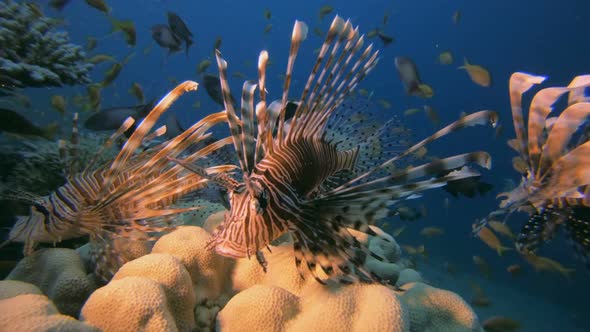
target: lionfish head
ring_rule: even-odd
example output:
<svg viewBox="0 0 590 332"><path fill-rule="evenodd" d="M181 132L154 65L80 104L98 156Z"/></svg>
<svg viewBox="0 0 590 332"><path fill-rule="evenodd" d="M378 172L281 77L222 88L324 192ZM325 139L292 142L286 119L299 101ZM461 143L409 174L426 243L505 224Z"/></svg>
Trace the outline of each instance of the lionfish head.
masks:
<svg viewBox="0 0 590 332"><path fill-rule="evenodd" d="M214 232L209 247L213 247L218 254L229 257L238 258L249 257L262 248L266 247L274 238L267 236L261 236L261 233L268 234L260 231L260 227L264 224L264 220L268 218L267 212L268 198L267 192L255 183L251 182L247 185L243 183L233 190L229 192L230 210L225 214L223 223L218 226Z"/></svg>
<svg viewBox="0 0 590 332"><path fill-rule="evenodd" d="M20 242L25 244L24 249L24 254L31 254L37 243L44 242L53 242L56 240L45 231L45 225L49 220L50 216L50 212L47 206L44 202L35 202L30 208L30 215L26 216L17 216L17 220L16 222L10 231L8 241L13 242Z"/></svg>

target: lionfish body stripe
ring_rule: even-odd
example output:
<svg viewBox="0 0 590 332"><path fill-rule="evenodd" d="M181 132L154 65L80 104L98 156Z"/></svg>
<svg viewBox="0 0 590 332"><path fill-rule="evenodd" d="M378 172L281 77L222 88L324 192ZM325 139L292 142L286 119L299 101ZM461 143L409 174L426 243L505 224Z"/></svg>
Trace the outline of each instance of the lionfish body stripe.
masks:
<svg viewBox="0 0 590 332"><path fill-rule="evenodd" d="M172 216L201 207L169 208L183 196L207 185L208 179L186 170L168 159L187 155L186 149L193 143L197 143L210 135L205 133L212 125L228 120L225 112L211 114L175 138L138 153L137 148L142 144L162 134L164 130L160 128L150 135L149 132L159 117L181 94L197 89L197 83L188 81L182 83L163 98L139 125L113 161L94 169L87 167L81 173L68 175L66 183L47 196L27 200L31 203L30 216L19 216L9 235L8 242L25 242L25 254L31 254L37 243L46 242L53 243L72 238L89 235L96 261L95 272L106 281L128 259L114 247L119 238L128 238L139 241L151 241L173 227ZM223 139L189 155L190 162L204 157L229 143L229 139ZM101 153L118 139L134 122L129 118L122 125L96 152ZM235 169L232 165L204 169L214 175ZM98 158L96 154L88 164L93 165ZM77 135L77 127L74 121L74 134ZM60 144L60 149L66 149L65 144Z"/></svg>
<svg viewBox="0 0 590 332"><path fill-rule="evenodd" d="M519 156L515 158L515 169L522 173L521 183L511 191L498 195L505 198L500 202L500 208L481 220L474 230L476 234L492 219L504 215L507 219L514 211L524 211L530 213L530 218L522 228L516 240L516 249L526 256L533 254L542 245L553 238L560 227L565 229L576 254L590 267L590 141L588 121L590 117L590 107L589 98L585 94L585 89L590 86L590 75L577 76L567 87L553 87L542 89L535 94L530 104L527 125L523 114L522 95L533 86L542 83L545 77L516 72L511 76L509 85L511 105L516 138L508 141L509 145L515 149ZM553 112L553 106L561 96L568 94L568 103L566 108L554 117L549 117Z"/></svg>
<svg viewBox="0 0 590 332"><path fill-rule="evenodd" d="M479 152L452 157L388 175L386 166L398 161L394 158L383 158L401 145L396 140L407 132L395 127L395 120L376 125L365 120L365 114L354 113L342 107L344 101L378 62L378 53L372 45L364 46L364 38L351 23L335 16L299 100L291 101L297 105L293 117L287 121L285 117L294 65L298 50L307 32L305 24L297 21L294 26L282 98L267 104L265 86L267 51L259 53L258 83L260 101L254 102L254 82L245 82L242 93L241 119L233 107L227 79L227 62L216 53L230 134L242 174L240 182L227 186L230 198L230 209L223 222L215 230L207 246L222 255L233 257L256 257L266 270L266 264L262 252L273 240L288 232L292 235L295 263L301 276L310 275L321 284L335 279L343 283L381 281L379 277L364 268L362 255L382 259L354 237L349 228L375 236L369 225L387 216L389 207L397 201L410 198L421 191L443 186L449 181L480 175L464 165L474 162L489 168L490 160L488 153ZM496 123L496 112L484 111L467 116L400 154L407 156L427 144L454 131L477 124ZM441 170L450 170L446 176L438 175ZM194 167L181 163L187 170ZM251 114L255 104L256 115Z"/></svg>

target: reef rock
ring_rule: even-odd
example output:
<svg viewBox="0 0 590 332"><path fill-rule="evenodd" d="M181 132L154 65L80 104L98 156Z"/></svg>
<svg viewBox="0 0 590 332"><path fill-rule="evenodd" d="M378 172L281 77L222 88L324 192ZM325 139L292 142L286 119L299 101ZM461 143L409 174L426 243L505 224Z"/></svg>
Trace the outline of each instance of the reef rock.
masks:
<svg viewBox="0 0 590 332"><path fill-rule="evenodd" d="M89 72L93 66L85 61L85 54L80 46L68 43L68 34L64 31L57 32L51 31L61 23L57 20L48 18L44 16L39 16L25 3L19 3L8 0L2 0L0 4L0 86L7 88L37 87L71 85L90 82Z"/></svg>

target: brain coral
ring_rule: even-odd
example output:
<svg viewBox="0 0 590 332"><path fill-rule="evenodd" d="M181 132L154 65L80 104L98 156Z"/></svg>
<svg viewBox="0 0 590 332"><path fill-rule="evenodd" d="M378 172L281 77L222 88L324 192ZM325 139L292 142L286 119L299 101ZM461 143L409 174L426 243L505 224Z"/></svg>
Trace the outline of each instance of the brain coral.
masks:
<svg viewBox="0 0 590 332"><path fill-rule="evenodd" d="M77 317L82 306L88 297L96 287L93 279L87 275L82 262L75 250L59 248L53 248L40 250L29 256L22 259L6 278L8 280L17 280L27 282L35 285L54 302L60 312L75 317Z"/></svg>
<svg viewBox="0 0 590 332"><path fill-rule="evenodd" d="M10 280L0 281L0 329L3 331L21 331L25 332L52 331L78 331L82 332L91 331L98 331L96 328L80 322L69 316L60 314L55 306L46 296L42 295L40 290L34 285L18 281Z"/></svg>

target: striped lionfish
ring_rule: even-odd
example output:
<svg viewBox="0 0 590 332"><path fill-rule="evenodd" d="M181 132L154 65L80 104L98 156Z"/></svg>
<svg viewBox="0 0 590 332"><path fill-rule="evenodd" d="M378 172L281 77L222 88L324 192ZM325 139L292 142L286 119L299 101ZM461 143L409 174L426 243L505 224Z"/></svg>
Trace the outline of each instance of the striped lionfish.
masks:
<svg viewBox="0 0 590 332"><path fill-rule="evenodd" d="M307 30L305 23L297 21L294 26L283 90L281 99L267 104L266 77L267 51L261 51L258 60L258 82L246 81L243 85L241 101L241 118L236 114L227 78L227 63L217 50L216 55L227 120L242 177L237 180L230 177L210 179L228 189L231 208L220 225L215 229L207 246L222 255L236 258L256 256L265 271L267 263L262 252L273 240L286 233L292 235L295 263L301 277L308 272L321 284L334 279L342 283L383 281L362 267L362 253L381 259L353 237L349 228L371 235L377 235L368 225L387 216L389 206L400 200L414 198L420 191L443 186L449 181L476 176L477 172L463 165L475 163L487 168L491 167L491 157L485 152L468 153L434 161L427 164L383 175L385 170L399 160L414 153L423 146L458 129L491 122L495 126L497 119L496 112L482 111L469 115L451 124L392 158L379 162L373 157L381 147L370 144L374 139L357 140L356 136L364 129L353 126L342 116L335 116L342 102L378 63L378 53L371 44L364 48L364 37L350 23L337 16L333 21L300 98L295 102L297 107L292 118L286 122L285 113L295 59L302 41L306 38ZM200 174L202 170L193 166L185 160L174 159L177 163ZM373 135L392 132L386 125L374 131ZM454 170L445 176L422 179L447 170ZM334 134L345 127L351 130L345 135ZM255 90L258 89L259 101L255 104Z"/></svg>
<svg viewBox="0 0 590 332"><path fill-rule="evenodd" d="M153 132L149 133L162 113L183 93L197 89L198 83L187 81L179 85L165 96L151 111L137 127L112 162L95 167L96 162L103 151L115 143L135 122L130 116L110 137L81 172L77 172L73 162L68 162L66 183L47 196L41 197L28 193L7 194L3 196L30 203L30 216L18 216L6 242L24 242L24 255L31 254L38 243L55 243L63 240L89 235L96 266L95 273L107 281L125 261L122 255L112 245L112 241L118 237L141 241L152 240L172 227L171 219L174 215L193 210L199 207L175 208L169 207L184 195L206 186L206 179L171 162L167 158L180 156L191 143L197 143L211 136L206 131L216 124L226 121L225 112L214 113L202 119L177 137L142 151L138 148L165 133L165 127L159 128ZM194 161L204 157L231 142L223 138L187 155L187 160ZM78 139L77 118L76 113L70 151L70 160L74 156ZM207 172L213 174L226 172L235 166L222 166L208 167ZM60 141L60 155L68 159L65 141Z"/></svg>
<svg viewBox="0 0 590 332"><path fill-rule="evenodd" d="M590 100L585 94L585 90L590 84L590 75L578 76L566 87L553 87L542 89L534 95L530 105L528 117L528 128L525 124L522 108L522 95L532 87L543 82L546 78L518 72L512 75L509 82L510 99L516 138L507 142L519 155L513 159L514 168L522 174L522 180L514 190L497 195L504 198L500 203L500 208L483 219L473 230L477 233L487 224L488 220L502 216L506 218L515 211L521 211L529 214L530 218L517 236L516 247L519 252L526 256L533 254L541 245L550 240L561 226L567 231L577 255L590 267L590 222L582 216L589 211L590 201L590 145L586 120L590 115ZM560 97L568 93L567 107L558 115L550 117L554 105Z"/></svg>

